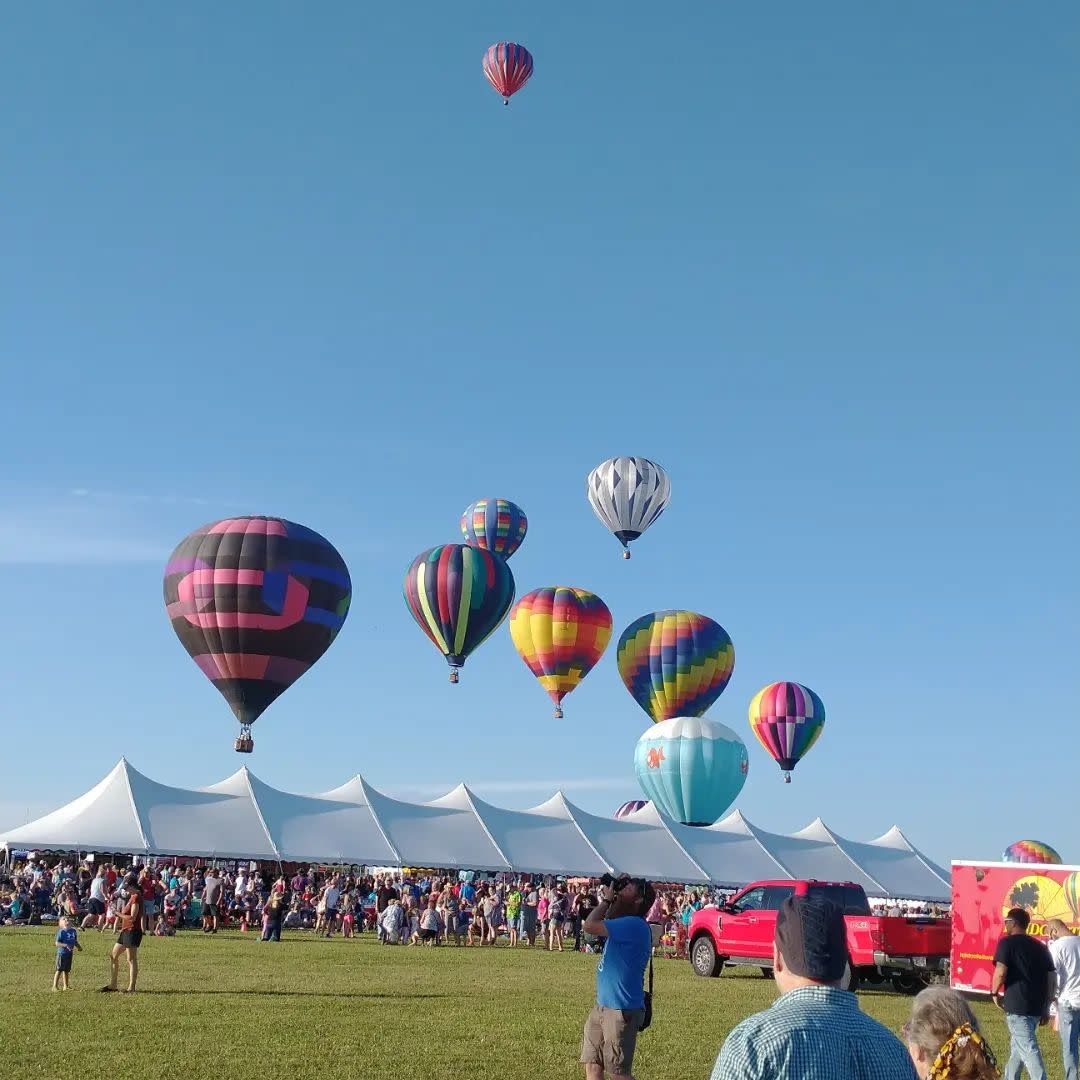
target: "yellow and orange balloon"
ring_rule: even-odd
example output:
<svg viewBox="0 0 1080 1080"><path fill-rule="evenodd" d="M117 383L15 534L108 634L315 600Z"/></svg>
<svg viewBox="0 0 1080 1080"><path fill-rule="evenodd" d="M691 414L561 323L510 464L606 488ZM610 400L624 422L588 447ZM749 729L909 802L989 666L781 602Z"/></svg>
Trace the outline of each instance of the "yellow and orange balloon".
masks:
<svg viewBox="0 0 1080 1080"><path fill-rule="evenodd" d="M555 718L562 718L561 700L578 685L599 660L606 648L612 634L612 615L600 598L588 590L565 586L551 586L536 589L522 597L512 609L510 617L510 632L514 645L525 663L555 704Z"/></svg>

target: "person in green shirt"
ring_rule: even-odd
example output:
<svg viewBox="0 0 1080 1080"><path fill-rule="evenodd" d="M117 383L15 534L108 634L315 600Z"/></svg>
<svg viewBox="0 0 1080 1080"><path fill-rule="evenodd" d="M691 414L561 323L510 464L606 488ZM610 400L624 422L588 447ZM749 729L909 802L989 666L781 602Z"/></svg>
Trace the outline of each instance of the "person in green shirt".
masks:
<svg viewBox="0 0 1080 1080"><path fill-rule="evenodd" d="M512 948L518 944L518 922L520 914L522 901L522 894L515 884L508 894L506 900L506 918L509 929L509 943Z"/></svg>

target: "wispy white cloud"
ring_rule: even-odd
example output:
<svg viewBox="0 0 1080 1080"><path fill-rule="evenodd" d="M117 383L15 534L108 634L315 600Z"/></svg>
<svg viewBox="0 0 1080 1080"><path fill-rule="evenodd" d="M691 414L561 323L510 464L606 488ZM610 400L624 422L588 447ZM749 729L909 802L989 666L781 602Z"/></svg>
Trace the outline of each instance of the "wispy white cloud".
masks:
<svg viewBox="0 0 1080 1080"><path fill-rule="evenodd" d="M69 492L61 495L0 498L0 564L53 565L89 565L164 562L171 548L169 541L158 534L159 526L132 506L109 506L101 501Z"/></svg>

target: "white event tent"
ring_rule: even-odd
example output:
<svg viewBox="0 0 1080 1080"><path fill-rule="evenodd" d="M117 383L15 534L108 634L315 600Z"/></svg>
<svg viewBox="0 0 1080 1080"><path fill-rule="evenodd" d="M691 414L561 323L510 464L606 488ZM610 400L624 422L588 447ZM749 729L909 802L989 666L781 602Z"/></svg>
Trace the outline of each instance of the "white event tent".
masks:
<svg viewBox="0 0 1080 1080"><path fill-rule="evenodd" d="M10 849L65 850L334 864L389 865L592 876L618 871L655 880L737 887L753 880L807 878L856 882L872 896L946 902L950 892L948 873L920 853L896 826L872 841L855 842L836 835L819 819L793 835L772 834L750 823L737 811L708 827L687 827L665 816L651 804L619 821L583 811L559 792L540 805L525 811L497 807L480 799L464 785L426 804L401 801L378 791L359 775L329 792L301 796L268 786L245 767L221 782L202 789L175 788L153 781L123 759L88 793L45 816L0 835L0 846Z"/></svg>

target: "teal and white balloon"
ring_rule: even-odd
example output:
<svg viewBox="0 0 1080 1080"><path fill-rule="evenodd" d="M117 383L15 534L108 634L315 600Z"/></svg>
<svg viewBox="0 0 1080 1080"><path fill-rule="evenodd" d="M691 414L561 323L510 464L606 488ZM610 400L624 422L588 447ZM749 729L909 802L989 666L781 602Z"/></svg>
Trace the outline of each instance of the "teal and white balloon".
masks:
<svg viewBox="0 0 1080 1080"><path fill-rule="evenodd" d="M742 790L749 768L749 759L746 746L735 732L723 724L701 717L676 717L653 725L639 738L635 753L635 770L642 792L666 815L684 824L698 826L712 824L728 810Z"/></svg>

